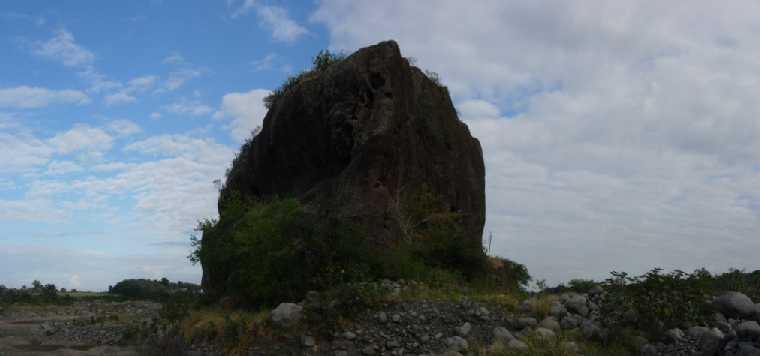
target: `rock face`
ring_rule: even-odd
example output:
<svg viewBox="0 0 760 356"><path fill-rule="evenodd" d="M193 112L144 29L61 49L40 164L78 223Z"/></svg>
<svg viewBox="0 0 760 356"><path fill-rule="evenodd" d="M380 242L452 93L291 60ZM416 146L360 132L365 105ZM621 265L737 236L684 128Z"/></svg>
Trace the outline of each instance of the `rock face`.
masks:
<svg viewBox="0 0 760 356"><path fill-rule="evenodd" d="M230 170L220 198L220 207L231 195L245 198L298 197L319 215L348 220L361 225L373 243L384 245L393 244L404 236L399 202L426 188L436 196L448 211L462 214L467 245L481 247L485 214L485 170L479 141L472 137L466 125L460 121L446 89L432 80L402 57L398 45L391 40L362 49L323 71L305 76L271 105L259 133L244 145Z"/></svg>

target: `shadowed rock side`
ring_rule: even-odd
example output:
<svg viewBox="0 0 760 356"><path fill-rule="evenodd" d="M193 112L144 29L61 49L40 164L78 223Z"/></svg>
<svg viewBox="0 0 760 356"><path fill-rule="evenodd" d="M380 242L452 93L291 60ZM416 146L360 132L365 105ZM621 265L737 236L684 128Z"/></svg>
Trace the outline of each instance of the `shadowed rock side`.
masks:
<svg viewBox="0 0 760 356"><path fill-rule="evenodd" d="M272 197L296 197L308 204L309 208L319 215L347 219L362 226L372 242L381 246L394 244L403 236L399 222L399 202L424 188L437 195L448 211L462 213L467 242L480 247L485 216L485 170L479 141L472 137L466 125L458 119L447 90L430 79L418 68L410 65L401 55L398 45L391 40L360 50L323 71L315 71L306 75L274 102L266 116L261 131L242 148L230 171L220 198L220 206L233 195L248 199Z"/></svg>

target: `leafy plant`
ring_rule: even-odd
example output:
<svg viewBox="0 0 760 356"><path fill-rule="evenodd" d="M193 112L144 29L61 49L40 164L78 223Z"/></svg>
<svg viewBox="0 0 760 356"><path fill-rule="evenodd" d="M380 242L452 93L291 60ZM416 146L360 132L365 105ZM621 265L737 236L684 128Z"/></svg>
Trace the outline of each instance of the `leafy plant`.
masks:
<svg viewBox="0 0 760 356"><path fill-rule="evenodd" d="M296 75L288 77L281 86L272 91L272 93L264 98L264 103L267 109L271 109L275 102L286 93L296 87L299 82L304 78L312 74L318 74L324 72L335 64L340 62L346 58L345 54L339 53L333 53L328 50L322 50L312 59L312 68L309 70L300 72Z"/></svg>
<svg viewBox="0 0 760 356"><path fill-rule="evenodd" d="M661 268L655 268L643 275L636 277L631 277L625 272L611 272L612 278L607 279L604 284L606 295L601 307L602 322L613 331L622 329L627 326L632 326L638 329L647 331L654 337L660 336L664 331L672 328L698 324L704 322L712 312L712 308L707 299L709 285L705 283L704 276L696 273L692 274L677 270L663 275Z"/></svg>

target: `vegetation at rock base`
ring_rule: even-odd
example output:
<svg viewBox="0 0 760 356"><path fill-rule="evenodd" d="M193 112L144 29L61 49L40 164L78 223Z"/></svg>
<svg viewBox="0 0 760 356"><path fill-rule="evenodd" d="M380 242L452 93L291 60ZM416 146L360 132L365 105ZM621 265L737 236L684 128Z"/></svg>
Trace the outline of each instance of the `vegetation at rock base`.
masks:
<svg viewBox="0 0 760 356"><path fill-rule="evenodd" d="M224 276L220 295L211 295L212 300L226 297L246 305L271 305L278 302L301 300L308 290L323 290L349 283L378 280L382 278L420 280L436 284L450 284L456 281L467 281L483 287L517 290L526 286L530 278L525 267L507 260L495 258L489 263L482 250L470 251L461 242L457 214L440 210L435 199L426 193L410 196L416 205L402 208L409 223L409 239L398 246L378 249L370 245L359 227L343 221L324 219L307 212L306 207L294 198L280 198L244 203L238 200L227 200L218 220L206 220L199 223L198 229L202 234L202 239L194 238L195 251L189 256L192 262L201 262L211 277ZM490 270L495 273L483 273Z"/></svg>

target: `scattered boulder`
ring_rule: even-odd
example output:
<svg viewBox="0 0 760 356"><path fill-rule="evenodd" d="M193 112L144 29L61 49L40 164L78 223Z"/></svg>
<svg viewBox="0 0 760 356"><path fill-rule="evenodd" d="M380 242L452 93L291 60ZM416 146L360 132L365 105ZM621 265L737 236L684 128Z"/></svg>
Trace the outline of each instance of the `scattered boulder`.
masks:
<svg viewBox="0 0 760 356"><path fill-rule="evenodd" d="M683 341L685 336L682 330L678 328L673 328L675 329L670 329L665 332L665 335L671 342L676 343Z"/></svg>
<svg viewBox="0 0 760 356"><path fill-rule="evenodd" d="M741 323L736 327L736 332L739 337L752 340L756 340L760 339L760 325L755 321L745 321Z"/></svg>
<svg viewBox="0 0 760 356"><path fill-rule="evenodd" d="M547 318L543 319L539 325L544 328L551 330L555 332L559 332L561 329L560 323L554 318L552 317L545 317Z"/></svg>
<svg viewBox="0 0 760 356"><path fill-rule="evenodd" d="M727 292L717 297L714 302L715 306L726 316L735 318L748 317L753 317L756 311L756 306L750 298L744 294L739 292L735 292Z"/></svg>
<svg viewBox="0 0 760 356"><path fill-rule="evenodd" d="M493 334L495 341L497 341L501 342L506 345L509 341L514 340L515 338L509 331L509 330L503 327L497 327L493 329Z"/></svg>
<svg viewBox="0 0 760 356"><path fill-rule="evenodd" d="M525 342L515 339L513 339L506 345L508 349L513 349L517 350L526 351L530 348L529 347Z"/></svg>
<svg viewBox="0 0 760 356"><path fill-rule="evenodd" d="M531 317L520 317L515 320L515 324L514 326L518 329L532 328L538 325L538 321L535 318Z"/></svg>
<svg viewBox="0 0 760 356"><path fill-rule="evenodd" d="M581 325L582 319L579 317L575 315L570 314L565 316L565 317L561 319L560 325L562 329L571 329L579 327Z"/></svg>
<svg viewBox="0 0 760 356"><path fill-rule="evenodd" d="M466 337L470 332L472 328L471 324L469 322L465 322L464 324L456 328L456 331L459 336Z"/></svg>
<svg viewBox="0 0 760 356"><path fill-rule="evenodd" d="M588 301L586 295L574 294L570 294L566 299L565 305L568 310L582 316L588 316L589 310L587 303Z"/></svg>
<svg viewBox="0 0 760 356"><path fill-rule="evenodd" d="M294 303L280 303L271 313L271 318L274 325L281 327L288 327L296 325L301 320L303 308L299 305Z"/></svg>
<svg viewBox="0 0 760 356"><path fill-rule="evenodd" d="M449 351L454 351L458 352L461 351L465 351L469 349L469 345L467 341L463 338L459 336L452 336L454 337L450 337L445 340L446 345L449 347Z"/></svg>
<svg viewBox="0 0 760 356"><path fill-rule="evenodd" d="M534 334L540 339L545 340L551 340L555 339L556 335L552 330L543 327L539 327L534 330Z"/></svg>

